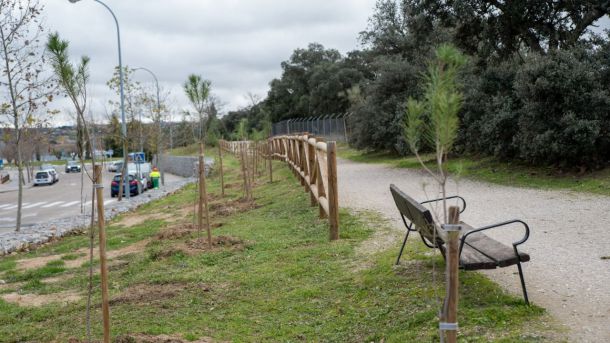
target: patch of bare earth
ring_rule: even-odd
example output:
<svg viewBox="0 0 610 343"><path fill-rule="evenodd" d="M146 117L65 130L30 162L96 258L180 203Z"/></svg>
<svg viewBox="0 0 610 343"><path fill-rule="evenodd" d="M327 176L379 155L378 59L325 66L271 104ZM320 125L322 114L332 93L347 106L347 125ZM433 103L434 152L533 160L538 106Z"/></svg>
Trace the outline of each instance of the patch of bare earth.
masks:
<svg viewBox="0 0 610 343"><path fill-rule="evenodd" d="M148 220L164 220L170 222L176 221L176 215L166 212L162 211L157 213L149 214L150 213L143 214L139 214L131 213L115 224L127 227L131 227L139 225L143 223Z"/></svg>
<svg viewBox="0 0 610 343"><path fill-rule="evenodd" d="M227 184L223 187L225 187L225 189L230 189L243 188L243 185L240 183L230 183L232 184Z"/></svg>
<svg viewBox="0 0 610 343"><path fill-rule="evenodd" d="M186 246L194 250L216 250L230 248L230 249L243 250L244 246L244 242L240 239L235 237L221 235L221 236L212 237L211 249L207 239L208 238L199 238L194 240L190 240L186 242Z"/></svg>
<svg viewBox="0 0 610 343"><path fill-rule="evenodd" d="M172 283L165 284L140 284L129 287L118 295L111 298L110 303L111 305L122 304L149 304L176 297L181 293L185 291L194 291L202 294L212 291L209 286L202 284Z"/></svg>
<svg viewBox="0 0 610 343"><path fill-rule="evenodd" d="M232 200L234 201L221 202L217 202L210 204L209 209L214 212L215 215L220 216L229 216L234 214L239 213L245 212L259 207L254 201L250 201L243 199Z"/></svg>
<svg viewBox="0 0 610 343"><path fill-rule="evenodd" d="M0 281L0 291L2 291L8 289L15 289L19 288L26 283L22 282L6 283L1 283Z"/></svg>
<svg viewBox="0 0 610 343"><path fill-rule="evenodd" d="M167 228L159 232L155 237L155 239L160 240L173 240L178 239L189 236L199 231L197 225L190 223L184 223L182 224L178 224ZM210 223L210 228L215 229L223 226L223 223Z"/></svg>
<svg viewBox="0 0 610 343"><path fill-rule="evenodd" d="M129 334L127 335L122 335L116 338L114 342L117 343L183 343L187 342L196 343L211 343L214 341L210 338L200 338L196 340L184 340L181 336L177 335L157 335L157 336L142 334Z"/></svg>
<svg viewBox="0 0 610 343"><path fill-rule="evenodd" d="M40 268L44 266L49 262L59 260L64 256L61 254L59 255L51 255L19 260L17 262L17 269L24 270ZM150 240L143 240L119 249L113 250L107 252L107 258L110 259L121 257L130 254L144 251L145 248L149 241ZM83 254L83 256L73 260L68 260L64 261L67 268L76 268L89 261L89 255L88 257L89 249L87 248L82 248L75 251L78 254ZM96 247L94 250L94 258L99 258L99 251Z"/></svg>
<svg viewBox="0 0 610 343"><path fill-rule="evenodd" d="M27 259L16 260L17 265L17 269L25 270L32 269L36 269L45 266L48 262L60 259L62 255L50 255L46 256L43 256Z"/></svg>
<svg viewBox="0 0 610 343"><path fill-rule="evenodd" d="M212 238L212 243L211 248L204 234L202 234L202 238L177 242L167 247L160 251L154 252L153 259L162 259L177 255L195 256L207 251L230 250L235 250L242 251L245 247L244 242L238 238L227 236L216 236Z"/></svg>
<svg viewBox="0 0 610 343"><path fill-rule="evenodd" d="M4 301L17 304L21 306L32 307L37 307L52 303L60 303L64 304L78 301L83 297L72 291L66 291L62 292L49 294L40 295L42 294L20 294L16 292L5 294L0 296Z"/></svg>
<svg viewBox="0 0 610 343"><path fill-rule="evenodd" d="M42 279L42 281L46 284L52 284L61 282L73 277L72 275L66 274L67 275L62 275L46 278Z"/></svg>

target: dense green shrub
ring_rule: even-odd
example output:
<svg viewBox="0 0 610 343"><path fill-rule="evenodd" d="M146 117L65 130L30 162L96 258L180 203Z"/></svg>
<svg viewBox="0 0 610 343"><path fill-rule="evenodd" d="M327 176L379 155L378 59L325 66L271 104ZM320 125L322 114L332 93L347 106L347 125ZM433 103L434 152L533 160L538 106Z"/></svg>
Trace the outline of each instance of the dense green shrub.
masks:
<svg viewBox="0 0 610 343"><path fill-rule="evenodd" d="M590 51L578 48L567 51L555 51L546 56L534 55L528 58L517 74L515 81L515 91L523 104L519 118L519 130L517 137L521 158L533 163L548 163L595 166L606 162L609 154L610 96L607 86L601 82L599 71L603 67L594 61Z"/></svg>
<svg viewBox="0 0 610 343"><path fill-rule="evenodd" d="M351 130L351 144L359 149L392 150L404 154L409 150L407 145L402 136L404 115L406 100L410 97L417 96L420 88L418 87L421 77L421 73L424 69L406 58L396 55L394 56L381 56L374 61L373 68L376 72L376 77L361 84L362 93L361 98L353 101L352 112L349 123Z"/></svg>
<svg viewBox="0 0 610 343"><path fill-rule="evenodd" d="M598 56L603 51L580 47L570 49L551 51L548 55L530 54L522 60L515 58L500 63L474 68L465 77L466 93L459 143L461 150L472 153L487 154L506 159L516 158L532 164L553 164L559 166L601 167L608 162L610 143L608 130L610 123L610 95L601 71L609 69Z"/></svg>
<svg viewBox="0 0 610 343"><path fill-rule="evenodd" d="M462 118L462 123L457 147L470 153L487 154L502 158L512 158L518 154L518 146L514 139L518 131L518 112L521 105L520 100L515 94L513 87L516 71L519 66L519 62L512 60L484 67L473 67L465 73L463 82L465 95Z"/></svg>

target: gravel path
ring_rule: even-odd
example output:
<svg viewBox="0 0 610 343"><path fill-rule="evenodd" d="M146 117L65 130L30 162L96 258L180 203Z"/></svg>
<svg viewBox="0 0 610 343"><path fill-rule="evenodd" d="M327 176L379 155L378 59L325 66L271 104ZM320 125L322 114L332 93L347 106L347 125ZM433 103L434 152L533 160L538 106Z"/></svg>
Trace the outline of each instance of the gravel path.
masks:
<svg viewBox="0 0 610 343"><path fill-rule="evenodd" d="M519 218L527 222L531 229L531 237L521 248L530 254L531 261L523 265L528 292L531 301L545 308L569 330L571 342L610 342L610 224L610 198L562 191L548 191L502 186L466 180L460 180L448 186L448 194L459 194L467 200L468 206L461 219L473 226L480 226L510 219ZM338 171L340 206L379 211L393 223L396 230L404 231L403 226L389 191L389 185L393 183L416 199L436 198L435 189L432 182L420 172L411 170L394 168L383 165L358 163L339 159ZM516 296L522 296L516 267L509 267L485 272L491 278ZM523 233L516 228L513 230L496 230L494 237L501 239L515 239Z"/></svg>

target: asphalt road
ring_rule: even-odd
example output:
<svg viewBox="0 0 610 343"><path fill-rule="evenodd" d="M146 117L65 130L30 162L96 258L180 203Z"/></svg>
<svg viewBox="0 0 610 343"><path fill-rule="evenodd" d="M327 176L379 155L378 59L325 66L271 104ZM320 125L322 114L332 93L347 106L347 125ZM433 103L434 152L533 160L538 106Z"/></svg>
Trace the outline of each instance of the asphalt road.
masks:
<svg viewBox="0 0 610 343"><path fill-rule="evenodd" d="M56 219L70 217L81 213L81 173L65 173L62 165L55 168L60 175L59 181L53 185L33 186L29 184L25 187L23 196L22 225L26 226ZM0 232L6 232L14 230L16 221L17 195L15 179L12 174L10 184L0 185ZM109 204L118 200L110 197L110 182L115 173L104 171L103 178L105 204ZM84 177L83 198L86 208L91 207L91 199L92 183L85 173ZM178 180L181 178L167 173L164 181L169 182Z"/></svg>

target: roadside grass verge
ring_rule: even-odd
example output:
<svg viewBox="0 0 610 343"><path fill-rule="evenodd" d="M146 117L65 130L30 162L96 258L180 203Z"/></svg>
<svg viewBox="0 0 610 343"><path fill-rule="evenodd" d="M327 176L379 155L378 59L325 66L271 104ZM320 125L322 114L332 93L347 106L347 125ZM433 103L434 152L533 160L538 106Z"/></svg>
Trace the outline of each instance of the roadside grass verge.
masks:
<svg viewBox="0 0 610 343"><path fill-rule="evenodd" d="M373 232L387 223L341 210L341 240L329 243L327 220L318 219L317 208L309 207L309 197L285 166L279 162L274 162L274 183L268 184L266 175L258 178L254 204L244 205L241 200L240 178L235 158L226 157L226 197L221 199L218 177L210 177L209 188L215 237L231 237L237 244L211 249L194 249L190 246L201 234L192 228L196 185L191 185L172 195L150 203L112 221L108 227L109 253L136 246L143 247L110 260L111 323L113 336L129 334L178 334L189 341L208 336L218 341L252 342L301 341L344 342L405 342L438 341L437 314L444 291L442 258L414 240L408 245L402 266L393 267L397 247L369 255L359 254L357 248L364 244L372 244ZM85 340L85 315L87 279L87 262L70 269L67 265L81 258L80 252L88 246L87 236L82 235L67 238L29 253L0 259L0 278L14 276L0 293L16 292L22 295L55 295L70 292L83 297L75 302L53 302L37 306L22 306L0 299L0 340L9 342L28 341L67 341L71 337ZM460 337L469 342L529 342L554 341L548 316L538 306L527 306L520 299L507 294L480 273L460 273ZM99 278L96 272L92 314L95 339L102 337ZM117 224L127 216L155 216L161 212L171 214L171 220L150 219L130 227ZM20 269L22 261L50 256L57 256L41 267L29 270Z"/></svg>
<svg viewBox="0 0 610 343"><path fill-rule="evenodd" d="M566 190L578 192L606 195L610 196L610 168L586 173L582 175L575 173L560 173L551 167L545 166L535 167L513 162L501 162L489 157L480 157L468 156L466 157L456 157L449 158L446 164L449 171L454 174L471 179L502 185L542 189ZM370 152L353 149L341 144L338 150L339 157L357 162L385 164L398 168L405 168L422 170L421 166L415 157L403 157L387 152ZM424 161L428 166L435 167L433 155L423 156Z"/></svg>

